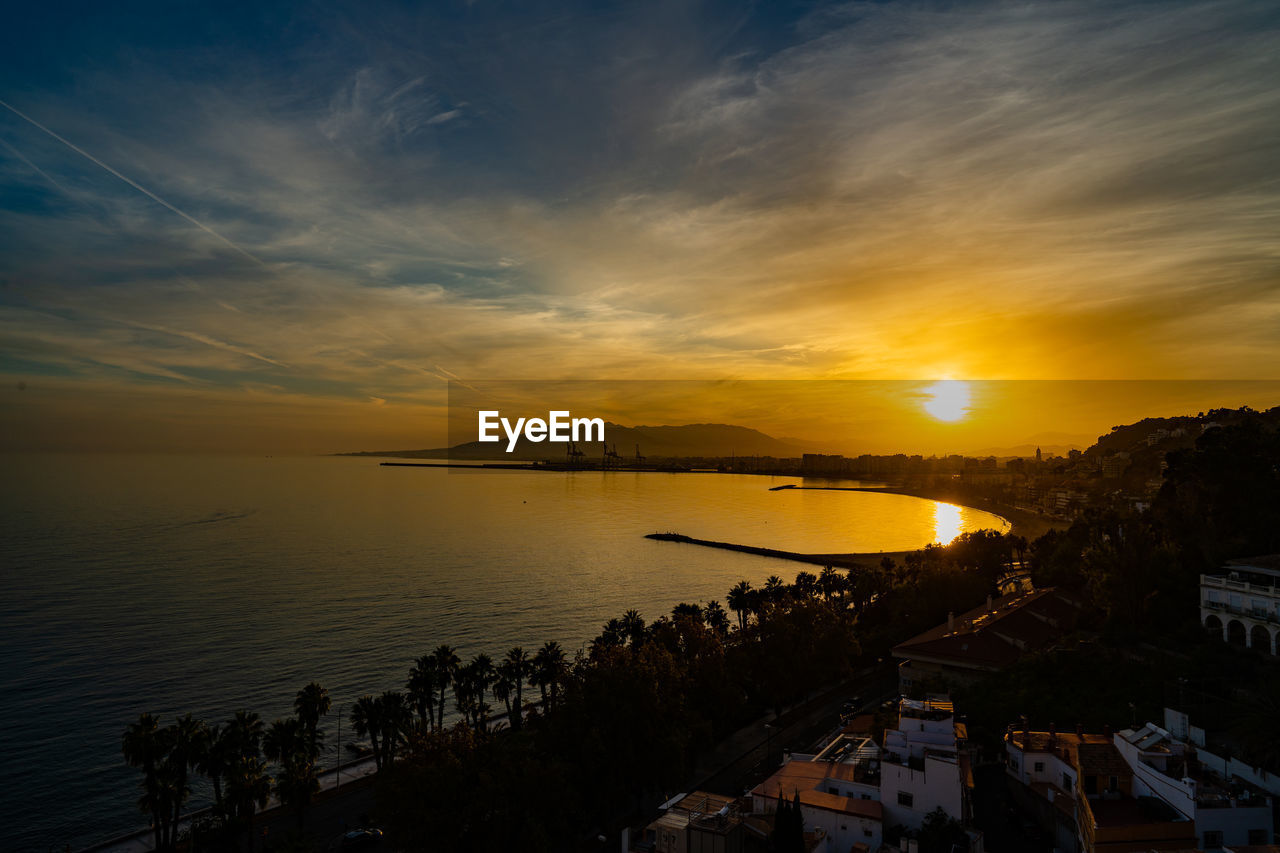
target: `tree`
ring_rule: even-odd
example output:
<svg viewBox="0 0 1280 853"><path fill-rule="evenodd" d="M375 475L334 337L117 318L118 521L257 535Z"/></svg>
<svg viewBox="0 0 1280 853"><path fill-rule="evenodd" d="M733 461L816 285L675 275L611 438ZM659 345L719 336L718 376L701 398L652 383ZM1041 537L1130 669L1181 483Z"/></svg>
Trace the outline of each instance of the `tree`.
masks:
<svg viewBox="0 0 1280 853"><path fill-rule="evenodd" d="M727 602L729 607L737 616L740 631L745 628L745 618L751 607L751 598L752 586L747 580L741 580L730 590L727 596Z"/></svg>
<svg viewBox="0 0 1280 853"><path fill-rule="evenodd" d="M122 738L122 752L127 763L142 770L144 777L141 784L144 792L139 802L143 810L150 813L155 834L157 851L166 849L167 837L167 812L164 807L160 766L167 751L166 737L161 733L157 717L148 713L142 713L138 720L127 727Z"/></svg>
<svg viewBox="0 0 1280 853"><path fill-rule="evenodd" d="M169 739L169 753L166 760L169 783L167 792L168 806L170 810L170 846L176 845L176 834L182 808L189 798L188 771L200 764L201 747L207 736L207 726L201 721L194 719L189 712L178 719L172 727Z"/></svg>
<svg viewBox="0 0 1280 853"><path fill-rule="evenodd" d="M453 647L446 644L438 647L433 655L437 680L439 687L439 701L437 706L438 716L437 730L443 730L443 720L445 708L445 690L452 683L461 662Z"/></svg>
<svg viewBox="0 0 1280 853"><path fill-rule="evenodd" d="M630 644L633 648L644 642L646 622L635 609L629 609L624 614L621 620L622 628Z"/></svg>
<svg viewBox="0 0 1280 853"><path fill-rule="evenodd" d="M365 694L357 699L352 708L351 715L351 724L358 737L369 737L376 770L381 771L383 752L380 742L383 729L381 703L370 694Z"/></svg>
<svg viewBox="0 0 1280 853"><path fill-rule="evenodd" d="M434 713L436 704L436 694L439 687L439 673L435 659L431 656L425 655L417 659L415 665L410 671L406 686L408 699L418 713L420 725L426 730L432 730L436 728Z"/></svg>
<svg viewBox="0 0 1280 853"><path fill-rule="evenodd" d="M241 754L234 759L229 768L226 778L226 796L228 805L242 832L248 832L250 850L253 846L252 827L254 814L257 810L265 807L270 796L271 786L266 764L260 757Z"/></svg>
<svg viewBox="0 0 1280 853"><path fill-rule="evenodd" d="M707 603L703 610L704 618L707 625L711 628L722 638L727 636L730 624L728 615L718 600L712 600Z"/></svg>
<svg viewBox="0 0 1280 853"><path fill-rule="evenodd" d="M951 853L954 848L958 846L962 849L968 849L968 838L961 824L939 807L926 815L918 834L920 853Z"/></svg>
<svg viewBox="0 0 1280 853"><path fill-rule="evenodd" d="M291 805L295 810L299 834L304 830L306 812L312 797L319 789L315 752L311 743L306 721L300 718L275 720L264 735L263 748L265 756L279 765L279 772L275 779L274 789L282 804Z"/></svg>
<svg viewBox="0 0 1280 853"><path fill-rule="evenodd" d="M523 704L522 697L523 683L530 673L532 668L532 664L527 654L522 647L517 646L509 650L505 659L509 675L514 684L515 698L514 716L510 717L510 723L513 729L521 729L522 722Z"/></svg>
<svg viewBox="0 0 1280 853"><path fill-rule="evenodd" d="M554 706L559 687L565 676L567 668L565 654L559 643L550 640L542 646L533 658L533 670L530 681L540 687L544 706L549 707Z"/></svg>
<svg viewBox="0 0 1280 853"><path fill-rule="evenodd" d="M317 761L323 734L318 729L319 719L330 711L332 703L327 690L318 683L313 681L300 690L295 698L294 705L295 711L303 729L306 743L312 762Z"/></svg>
<svg viewBox="0 0 1280 853"><path fill-rule="evenodd" d="M496 676L491 689L494 697L505 705L508 720L513 720L514 716L511 701L511 695L514 688L515 676L513 668L509 662L504 660L496 667Z"/></svg>
<svg viewBox="0 0 1280 853"><path fill-rule="evenodd" d="M214 791L214 810L221 815L223 808L223 778L226 772L229 757L228 740L225 735L225 728L219 725L205 727L201 740L197 746L195 769L209 779Z"/></svg>

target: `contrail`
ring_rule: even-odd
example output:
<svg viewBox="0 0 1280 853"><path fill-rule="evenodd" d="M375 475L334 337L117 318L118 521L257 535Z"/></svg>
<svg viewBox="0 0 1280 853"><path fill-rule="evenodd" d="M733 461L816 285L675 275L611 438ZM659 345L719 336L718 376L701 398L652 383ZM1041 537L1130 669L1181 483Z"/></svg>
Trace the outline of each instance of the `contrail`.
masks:
<svg viewBox="0 0 1280 853"><path fill-rule="evenodd" d="M0 99L0 105L111 174L221 242L233 250L261 266L267 266L264 262L222 235L79 147L7 103Z"/></svg>
<svg viewBox="0 0 1280 853"><path fill-rule="evenodd" d="M0 144L18 159L61 192L79 202L84 201L76 196L59 182L31 161L15 148L4 140L0 140Z"/></svg>

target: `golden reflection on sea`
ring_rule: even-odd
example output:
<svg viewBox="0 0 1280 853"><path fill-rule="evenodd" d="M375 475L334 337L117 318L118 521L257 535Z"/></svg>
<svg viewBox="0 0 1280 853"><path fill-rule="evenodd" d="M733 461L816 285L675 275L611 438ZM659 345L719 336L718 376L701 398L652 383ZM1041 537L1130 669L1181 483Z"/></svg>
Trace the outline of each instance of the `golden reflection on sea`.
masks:
<svg viewBox="0 0 1280 853"><path fill-rule="evenodd" d="M939 502L934 504L934 528L933 541L944 545L949 543L962 532L962 507Z"/></svg>

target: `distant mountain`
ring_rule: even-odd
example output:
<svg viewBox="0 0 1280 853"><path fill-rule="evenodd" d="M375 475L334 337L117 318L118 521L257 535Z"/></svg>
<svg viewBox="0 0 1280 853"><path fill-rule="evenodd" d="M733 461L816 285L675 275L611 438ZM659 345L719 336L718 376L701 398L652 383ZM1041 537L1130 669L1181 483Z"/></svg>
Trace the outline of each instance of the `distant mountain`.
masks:
<svg viewBox="0 0 1280 853"><path fill-rule="evenodd" d="M644 426L626 427L606 422L605 441L625 459L635 458L637 450L648 459L747 456L799 457L807 450L795 444L746 427L723 424L694 424L671 426ZM566 445L558 443L520 441L511 453L505 453L506 439L497 444L473 441L451 447L417 450L385 451L366 451L339 455L470 460L534 461L548 459L558 462L565 457ZM600 460L606 448L598 442L581 442L578 446L588 460Z"/></svg>

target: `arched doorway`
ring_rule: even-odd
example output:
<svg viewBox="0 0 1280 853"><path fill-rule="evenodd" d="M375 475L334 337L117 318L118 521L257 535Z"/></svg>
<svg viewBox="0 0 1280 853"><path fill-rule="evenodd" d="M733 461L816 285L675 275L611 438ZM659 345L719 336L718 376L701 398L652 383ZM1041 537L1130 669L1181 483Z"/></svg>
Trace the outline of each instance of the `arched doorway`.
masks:
<svg viewBox="0 0 1280 853"><path fill-rule="evenodd" d="M1220 638L1223 636L1223 624L1221 619L1215 614L1209 614L1205 617L1204 624L1206 631L1215 637Z"/></svg>
<svg viewBox="0 0 1280 853"><path fill-rule="evenodd" d="M1250 631L1250 643L1252 648L1259 651L1264 654L1272 654L1271 637L1270 633L1265 627L1258 625L1254 625Z"/></svg>
<svg viewBox="0 0 1280 853"><path fill-rule="evenodd" d="M1227 631L1226 638L1229 643L1242 647L1246 646L1246 630L1244 625L1237 620L1232 620L1227 623Z"/></svg>

